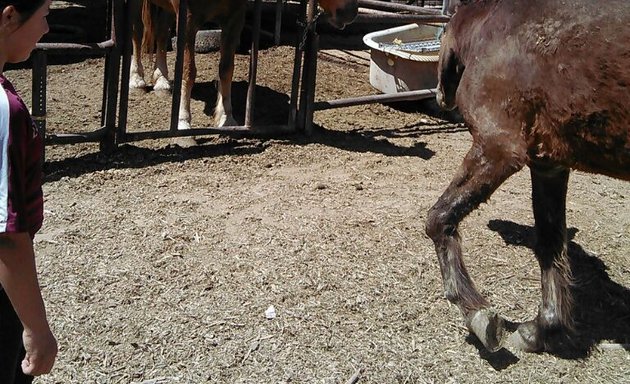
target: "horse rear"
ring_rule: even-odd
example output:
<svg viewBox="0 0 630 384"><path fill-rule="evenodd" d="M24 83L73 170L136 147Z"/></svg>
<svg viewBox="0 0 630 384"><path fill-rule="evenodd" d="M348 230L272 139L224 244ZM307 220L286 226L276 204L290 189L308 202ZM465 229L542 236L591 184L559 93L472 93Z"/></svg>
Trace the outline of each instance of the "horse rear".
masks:
<svg viewBox="0 0 630 384"><path fill-rule="evenodd" d="M130 17L132 21L132 57L130 75L130 88L143 89L148 86L144 78L144 67L141 58L143 54L155 54L154 65L151 78L154 91L170 91L171 87L168 77L168 68L166 64L166 51L171 27L175 21L172 14L149 1L130 0Z"/></svg>
<svg viewBox="0 0 630 384"><path fill-rule="evenodd" d="M531 352L553 348L553 335L561 336L573 328L571 286L571 272L568 261L565 210L568 179L571 168L630 180L630 42L630 2L623 0L595 2L589 0L463 1L449 23L443 36L439 65L438 102L445 108L459 107L473 137L473 143L457 175L430 211L427 222L427 234L433 239L439 261L447 298L459 307L469 328L490 351L501 347L503 335L503 320L477 291L463 263L458 227L462 219L488 198L506 179L526 165L530 167L532 182L532 196L537 242L535 253L541 267L542 299L537 318L521 325L510 339L518 347Z"/></svg>
<svg viewBox="0 0 630 384"><path fill-rule="evenodd" d="M219 78L219 90L214 114L215 124L219 126L237 125L232 113L231 94L231 85L234 67L234 58L244 24L248 0L189 0L186 18L186 28L184 34L184 58L181 99L180 105L178 129L190 129L190 98L197 71L195 61L194 46L197 32L204 23L212 21L218 23L222 31L220 49ZM178 21L179 1L173 0L131 0L137 3L131 7L134 11L133 48L130 83L130 88L142 88L146 86L141 59L142 43L155 43L156 57L152 78L155 90L170 91L171 87L166 60L166 49L173 19Z"/></svg>

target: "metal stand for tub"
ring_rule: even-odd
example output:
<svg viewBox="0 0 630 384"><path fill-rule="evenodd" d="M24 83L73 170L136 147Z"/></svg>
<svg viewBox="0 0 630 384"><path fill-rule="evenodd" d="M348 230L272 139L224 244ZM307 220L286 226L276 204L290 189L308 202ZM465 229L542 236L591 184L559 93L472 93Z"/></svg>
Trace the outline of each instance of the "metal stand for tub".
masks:
<svg viewBox="0 0 630 384"><path fill-rule="evenodd" d="M387 102L418 100L435 97L435 89L429 89L401 92L394 94L381 94L315 102L315 94L317 67L317 55L319 43L319 38L314 24L305 37L305 56L304 71L302 75L302 86L299 111L296 123L297 129L308 133L312 132L313 116L315 111L359 105ZM420 7L373 0L359 0L359 5L370 9L384 12L378 13L359 14L354 23L446 23L450 18L445 14L449 2L444 0L442 12L436 10L424 9ZM306 16L308 20L314 20L315 0L309 0L311 13ZM398 11L411 12L406 15L392 12Z"/></svg>

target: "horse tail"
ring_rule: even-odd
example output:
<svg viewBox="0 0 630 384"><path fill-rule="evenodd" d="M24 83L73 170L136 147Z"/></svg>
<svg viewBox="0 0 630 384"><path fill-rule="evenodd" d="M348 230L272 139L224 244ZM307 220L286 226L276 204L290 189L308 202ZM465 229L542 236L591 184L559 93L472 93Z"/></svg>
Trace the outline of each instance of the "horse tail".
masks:
<svg viewBox="0 0 630 384"><path fill-rule="evenodd" d="M154 52L155 40L155 35L153 23L153 15L156 10L155 8L156 6L152 4L150 0L142 0L142 10L141 12L142 22L144 26L142 40L142 49L143 53L150 53Z"/></svg>
<svg viewBox="0 0 630 384"><path fill-rule="evenodd" d="M142 21L144 25L143 42L143 53L154 53L156 49L156 44L165 39L169 36L171 23L172 23L174 19L168 11L156 5L150 0L143 0L142 11Z"/></svg>

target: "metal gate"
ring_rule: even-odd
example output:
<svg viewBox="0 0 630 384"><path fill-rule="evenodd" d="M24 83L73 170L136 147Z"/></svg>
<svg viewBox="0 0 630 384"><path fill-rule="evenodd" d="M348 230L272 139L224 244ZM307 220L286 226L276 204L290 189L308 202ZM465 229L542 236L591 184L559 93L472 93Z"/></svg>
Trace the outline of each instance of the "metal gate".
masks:
<svg viewBox="0 0 630 384"><path fill-rule="evenodd" d="M433 89L390 95L374 95L318 102L314 100L317 70L317 56L319 37L317 31L316 0L300 0L300 8L290 98L289 115L286 124L261 126L252 121L255 104L255 90L258 59L262 0L250 0L253 4L252 46L250 55L248 89L245 112L245 121L243 126L195 128L183 131L177 129L183 66L183 49L177 49L170 122L168 129L140 132L127 132L127 109L129 97L129 73L131 58L131 21L129 17L129 0L107 0L107 7L109 39L103 42L83 44L51 43L39 43L33 54L33 118L49 144L68 144L86 142L99 142L101 150L112 150L119 144L138 140L223 133L236 133L240 135L277 135L295 131L311 132L314 111L362 104L420 99L434 96ZM81 133L46 134L46 87L47 57L51 55L102 55L105 59L101 116L101 125L91 132ZM448 1L415 1L423 4L436 3L430 8L420 6L373 0L359 0L360 7L378 12L360 13L355 23L387 22L392 23L432 23L449 21L443 12L434 8L439 3L448 6ZM180 16L177 42L184 42L183 38L187 0L180 0ZM277 42L280 27L278 17L273 37ZM278 11L286 0L274 0Z"/></svg>

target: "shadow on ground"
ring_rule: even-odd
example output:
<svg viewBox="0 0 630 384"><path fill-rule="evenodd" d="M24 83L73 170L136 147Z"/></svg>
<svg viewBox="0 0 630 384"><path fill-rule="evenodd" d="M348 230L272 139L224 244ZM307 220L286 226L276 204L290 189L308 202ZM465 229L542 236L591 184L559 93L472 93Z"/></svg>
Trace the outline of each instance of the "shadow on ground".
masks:
<svg viewBox="0 0 630 384"><path fill-rule="evenodd" d="M350 151L379 153L389 156L416 156L426 160L430 159L435 153L426 147L426 143L418 142L412 147L404 147L395 145L387 139L402 138L416 138L441 132L451 133L465 131L465 127L455 119L435 125L414 124L400 128L354 129L346 131L329 130L322 126L314 125L311 136L296 135L291 138L292 142L300 144L317 143ZM255 98L256 102L253 114L254 125L282 125L287 124L290 106L288 95L263 86L256 86ZM194 85L191 98L205 102L204 114L212 116L217 97L216 82L201 82ZM235 119L240 122L244 121L248 85L246 81L233 82L232 96ZM451 115L442 115L435 103L419 103L415 102L414 113L422 113L439 118L451 118Z"/></svg>
<svg viewBox="0 0 630 384"><path fill-rule="evenodd" d="M568 231L568 253L574 277L574 286L572 291L575 303L574 318L576 325L575 334L569 337L568 342L570 348L559 350L553 354L563 358L584 358L602 341L627 345L630 341L630 289L614 282L607 273L608 268L599 258L585 250L578 244L571 240L579 230L571 227ZM526 247L532 250L532 258L535 244L535 231L533 227L502 220L491 220L488 225L490 229L500 234L506 244Z"/></svg>
<svg viewBox="0 0 630 384"><path fill-rule="evenodd" d="M161 148L143 148L129 144L118 147L112 154L92 153L77 157L56 161L50 161L45 164L46 181L55 181L64 176L73 177L95 171L120 168L137 168L154 165L159 163L178 162L198 158L210 157L227 154L238 155L255 153L264 150L267 139L276 139L275 144L308 145L316 143L353 152L372 152L394 157L401 156L418 157L427 160L433 157L435 152L427 148L426 143L418 139L411 147L398 145L389 139L402 138L417 138L442 132L458 132L466 130L464 125L445 121L436 125L428 125L416 124L399 128L357 129L338 131L315 125L310 134L301 133L268 135L255 138L241 132L223 133L217 145L216 136L196 138L199 145L185 148L175 145L167 145ZM253 112L255 126L274 125L287 125L289 112L289 96L264 86L256 86L256 106ZM217 98L216 82L201 82L195 84L192 91L192 98L204 102L204 114L212 116ZM239 123L244 121L248 83L243 81L233 83L232 97L234 108L234 116Z"/></svg>
<svg viewBox="0 0 630 384"><path fill-rule="evenodd" d="M44 166L45 182L53 182L65 177L76 177L84 174L111 169L140 168L166 163L179 163L187 160L214 157L227 155L234 156L254 154L263 152L266 147L259 141L247 141L227 140L227 142L182 148L177 145L170 144L158 149L144 148L128 144L120 146L112 153L95 152L81 156L46 162Z"/></svg>

